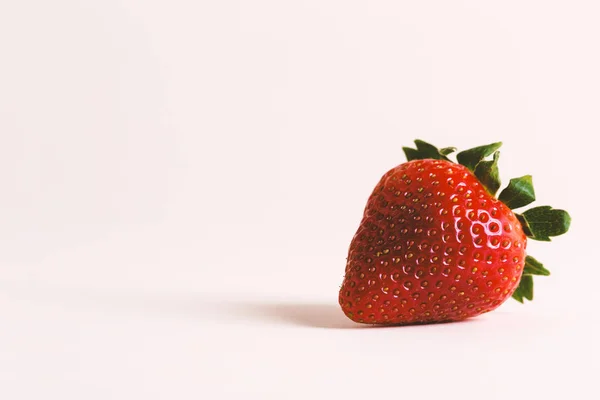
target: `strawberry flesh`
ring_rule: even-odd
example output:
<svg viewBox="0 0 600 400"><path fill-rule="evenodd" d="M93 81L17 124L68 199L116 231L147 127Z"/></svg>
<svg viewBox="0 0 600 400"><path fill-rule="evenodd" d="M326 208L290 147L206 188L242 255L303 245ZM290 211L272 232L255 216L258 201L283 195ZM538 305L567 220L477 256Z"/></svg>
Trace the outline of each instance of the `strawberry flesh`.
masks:
<svg viewBox="0 0 600 400"><path fill-rule="evenodd" d="M362 221L350 245L343 283L339 293L339 303L345 314L355 322L377 324L413 324L463 320L495 309L512 295L519 283L523 270L527 238L516 216L506 205L489 194L477 178L464 166L443 160L423 159L404 163L390 170L382 177L369 198Z"/></svg>

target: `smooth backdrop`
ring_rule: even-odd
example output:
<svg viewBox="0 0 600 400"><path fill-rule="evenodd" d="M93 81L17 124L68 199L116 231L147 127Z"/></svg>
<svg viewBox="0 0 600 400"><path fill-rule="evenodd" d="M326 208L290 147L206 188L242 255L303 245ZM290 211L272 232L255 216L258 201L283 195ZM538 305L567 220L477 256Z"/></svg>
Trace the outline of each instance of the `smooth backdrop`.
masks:
<svg viewBox="0 0 600 400"><path fill-rule="evenodd" d="M598 135L600 131L600 4L596 1L395 1L309 0L305 1L7 0L0 2L0 398L9 400L72 399L307 399L410 398L415 399L600 398L597 382L599 349L598 284ZM549 243L530 243L529 250L552 271L552 276L536 280L535 301L522 306L510 301L492 313L465 323L399 328L360 329L344 317L336 304L348 245L357 227L368 195L383 172L404 161L401 148L416 138L463 148L503 140L500 163L503 180L532 173L539 202L570 211L573 221L570 233Z"/></svg>

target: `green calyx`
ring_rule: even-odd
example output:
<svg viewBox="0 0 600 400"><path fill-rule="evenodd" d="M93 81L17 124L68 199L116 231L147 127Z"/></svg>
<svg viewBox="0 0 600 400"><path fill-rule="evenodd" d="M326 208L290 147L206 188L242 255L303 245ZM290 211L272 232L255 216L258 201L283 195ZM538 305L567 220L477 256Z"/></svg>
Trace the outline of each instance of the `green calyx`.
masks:
<svg viewBox="0 0 600 400"><path fill-rule="evenodd" d="M406 156L408 161L419 159L439 159L443 160L450 161L446 156L456 150L456 148L446 148L439 150L434 146L418 139L414 141L417 149L407 148L409 147L403 147Z"/></svg>
<svg viewBox="0 0 600 400"><path fill-rule="evenodd" d="M500 187L501 183L498 167L498 161L500 153L501 152L497 151L493 155L492 161L480 160L477 164L474 171L475 176L479 179L484 186L488 190L490 194L494 196Z"/></svg>
<svg viewBox="0 0 600 400"><path fill-rule="evenodd" d="M460 152L457 154L457 158L458 162L468 168L469 170L474 171L479 163L486 158L498 150L501 146L503 142L497 142L487 145L479 146L471 149Z"/></svg>
<svg viewBox="0 0 600 400"><path fill-rule="evenodd" d="M516 300L523 303L525 298L530 301L533 300L533 275L544 276L549 276L550 272L537 260L530 256L526 256L523 274L518 286L512 296Z"/></svg>
<svg viewBox="0 0 600 400"><path fill-rule="evenodd" d="M541 241L550 241L551 237L562 235L568 231L571 220L570 215L564 210L554 209L550 206L538 206L519 213L514 213L522 226L524 233L531 239ZM456 153L456 162L466 167L473 173L492 196L496 195L501 186L498 164L501 142L496 142ZM506 187L499 194L497 198L513 210L529 205L536 199L531 174L511 179ZM551 274L541 263L531 256L527 256L521 280L512 297L523 304L524 299L533 300L533 275L547 276ZM458 150L454 147L447 147L439 149L435 146L421 140L415 140L416 149L407 147L402 147L408 161L420 159L435 159L454 162L447 157Z"/></svg>
<svg viewBox="0 0 600 400"><path fill-rule="evenodd" d="M550 241L550 237L562 235L567 232L570 226L571 219L569 214L564 210L558 210L548 206L540 206L526 210L521 214L516 214L527 236L535 240L544 241Z"/></svg>

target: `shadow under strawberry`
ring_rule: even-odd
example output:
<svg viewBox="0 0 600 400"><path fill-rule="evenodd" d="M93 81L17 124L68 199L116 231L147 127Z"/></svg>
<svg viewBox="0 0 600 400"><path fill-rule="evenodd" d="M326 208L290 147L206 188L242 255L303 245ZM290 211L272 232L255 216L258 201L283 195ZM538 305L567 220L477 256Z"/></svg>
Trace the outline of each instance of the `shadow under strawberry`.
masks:
<svg viewBox="0 0 600 400"><path fill-rule="evenodd" d="M363 329L369 326L355 324L346 318L344 314L340 312L338 305L334 303L330 304L324 303L293 303L241 302L239 303L230 303L226 308L231 312L243 318L247 318L264 322L272 322L300 326L330 329Z"/></svg>
<svg viewBox="0 0 600 400"><path fill-rule="evenodd" d="M238 317L242 320L246 319L263 322L273 322L281 324L328 329L382 329L395 327L412 328L432 324L424 323L407 325L405 324L390 324L386 325L364 324L356 324L349 320L341 313L337 304L319 303L297 303L241 302L237 303L231 302L224 306L220 313L228 313L232 316ZM461 321L446 321L458 324L473 323L478 320L463 320Z"/></svg>

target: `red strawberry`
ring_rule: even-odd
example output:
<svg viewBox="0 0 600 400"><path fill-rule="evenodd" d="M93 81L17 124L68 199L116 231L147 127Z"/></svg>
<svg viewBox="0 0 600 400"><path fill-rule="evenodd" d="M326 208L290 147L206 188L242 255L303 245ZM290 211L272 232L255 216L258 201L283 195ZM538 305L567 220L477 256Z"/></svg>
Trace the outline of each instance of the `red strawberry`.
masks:
<svg viewBox="0 0 600 400"><path fill-rule="evenodd" d="M345 314L354 321L377 324L408 324L462 320L493 310L512 296L519 301L533 298L533 275L549 275L548 271L534 258L526 255L527 238L550 241L550 236L557 236L569 230L570 218L567 212L546 206L529 209L520 215L510 210L530 204L535 198L530 176L512 179L497 200L494 196L500 186L497 165L501 142L461 152L457 156L459 163L451 162L447 157L455 148L438 149L430 144L416 140L417 149L403 148L409 161L389 170L377 184L367 203L361 223L350 245L344 280L339 295L339 302ZM494 152L493 160L484 160Z"/></svg>

